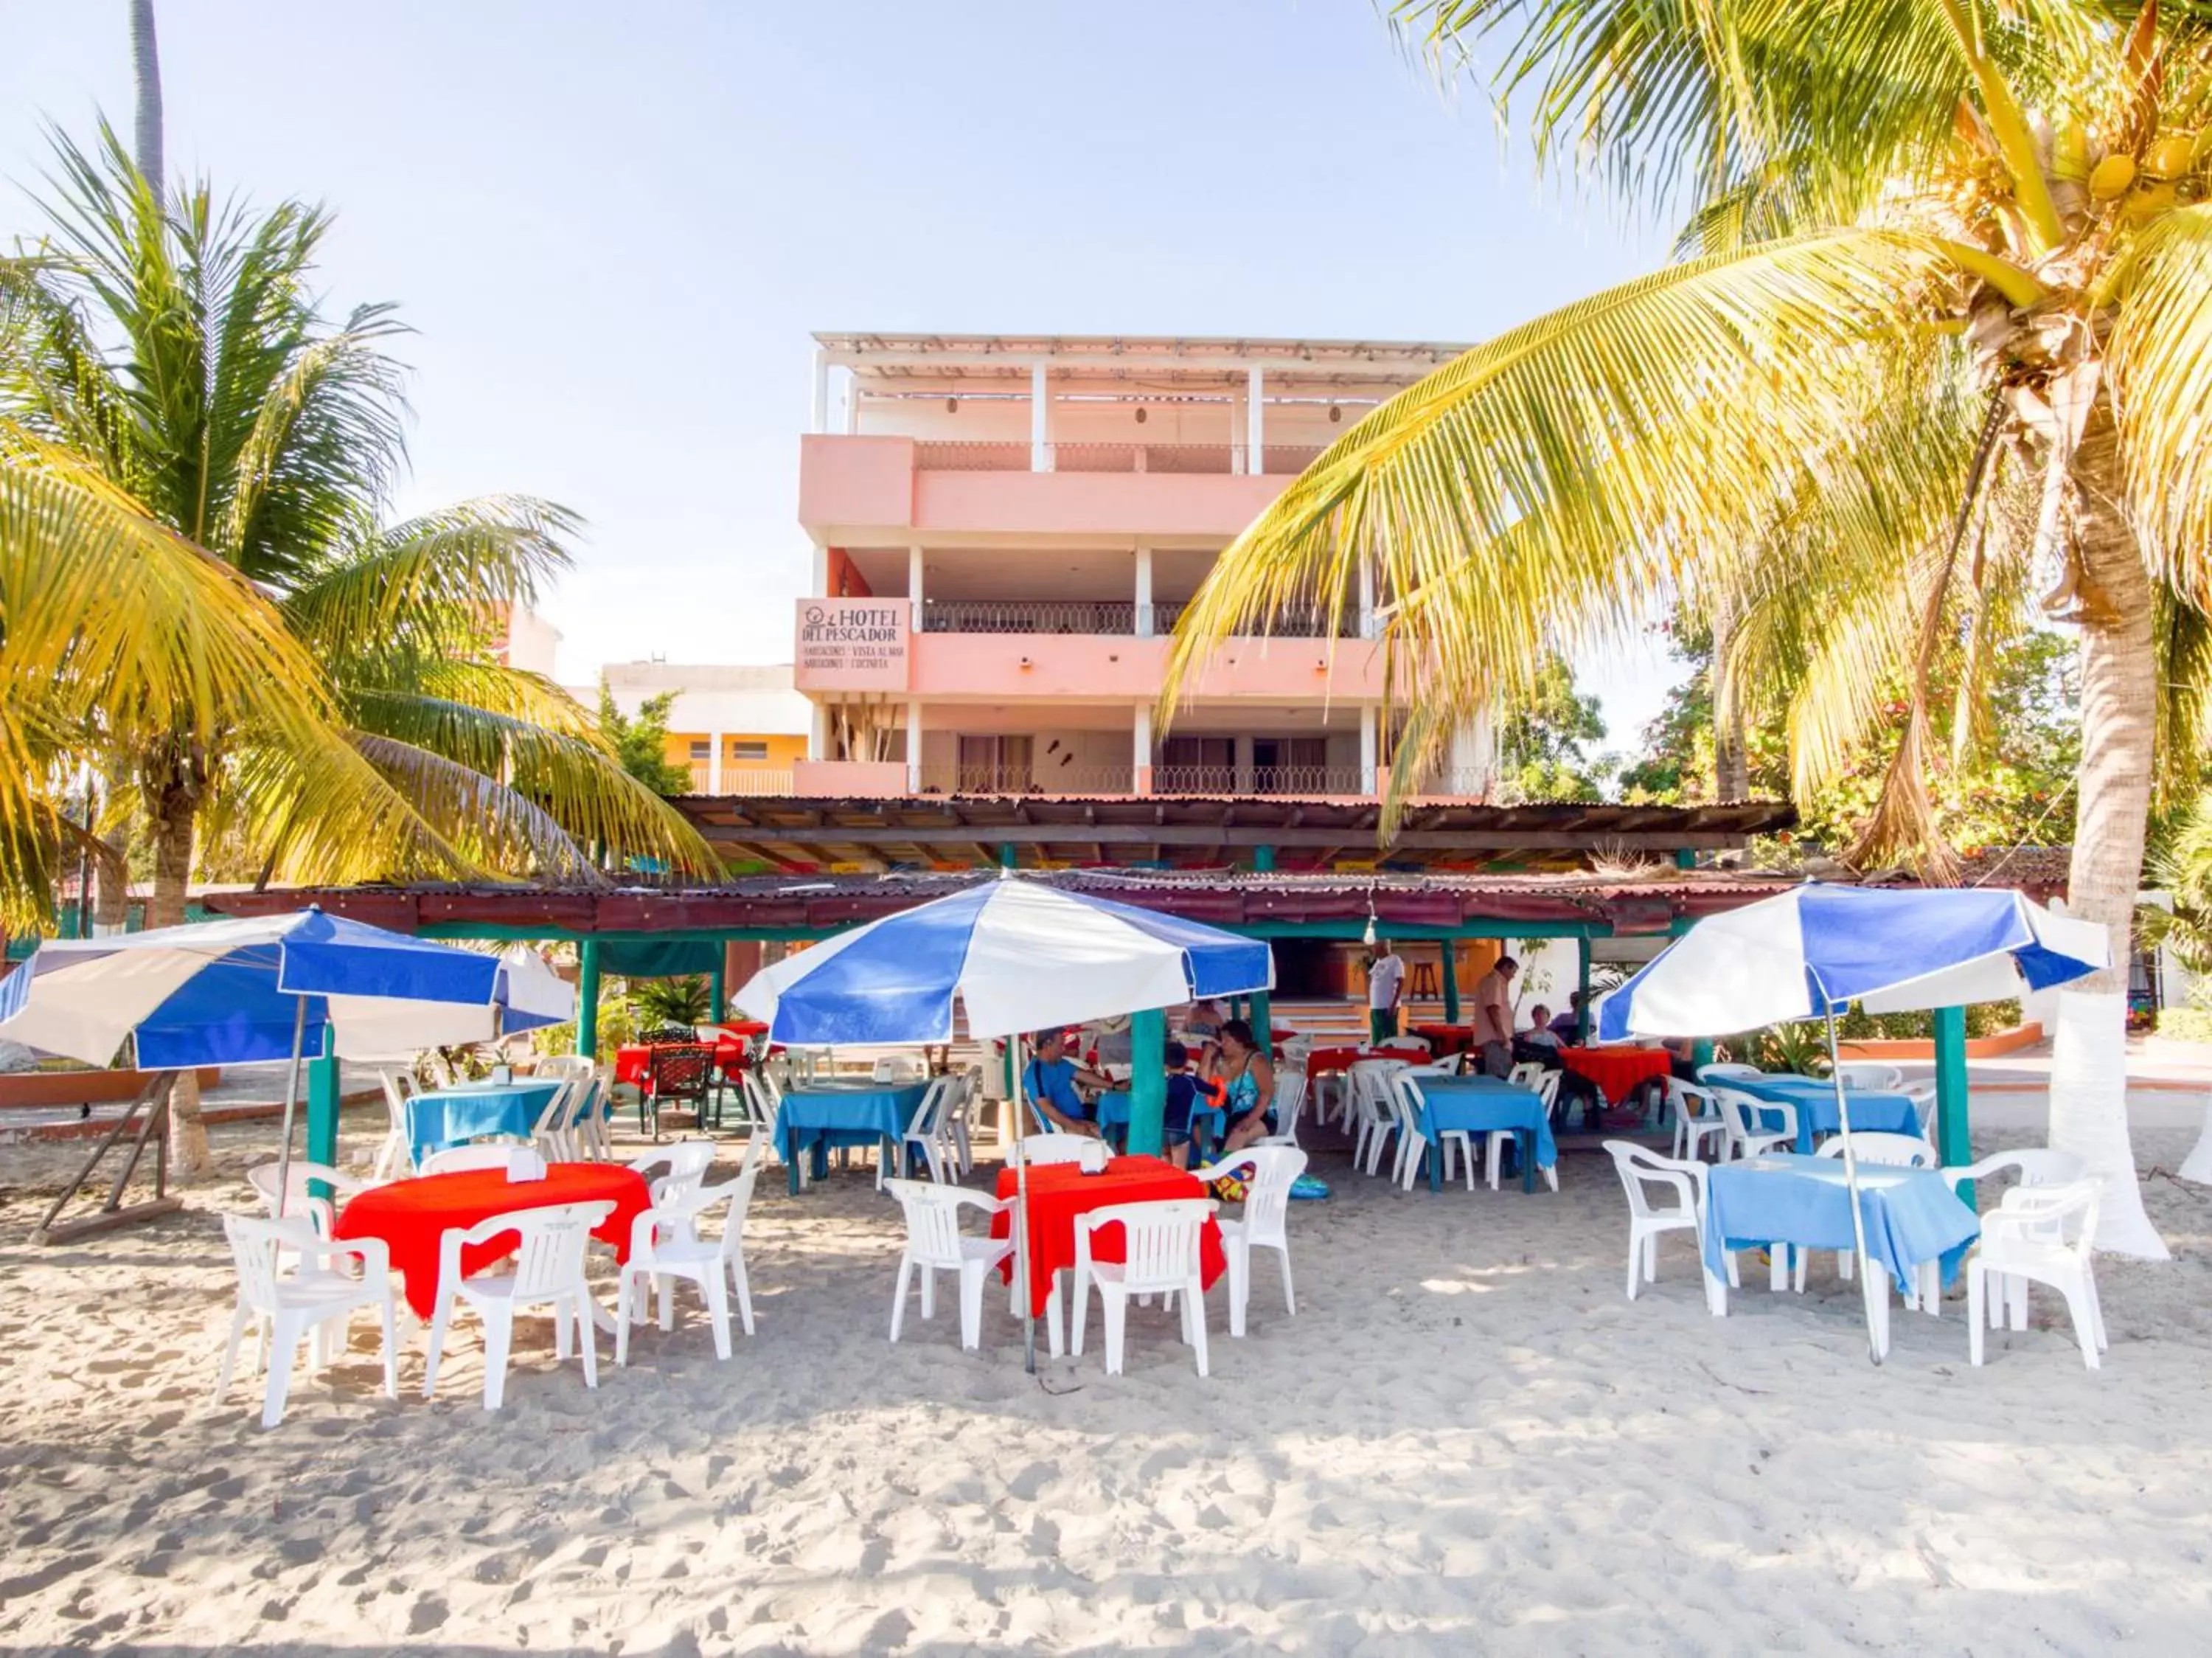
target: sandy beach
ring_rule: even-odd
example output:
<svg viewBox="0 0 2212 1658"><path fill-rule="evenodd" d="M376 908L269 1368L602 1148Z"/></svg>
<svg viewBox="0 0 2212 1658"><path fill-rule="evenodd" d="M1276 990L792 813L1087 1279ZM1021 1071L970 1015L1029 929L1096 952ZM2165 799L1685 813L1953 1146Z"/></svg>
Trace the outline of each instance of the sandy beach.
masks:
<svg viewBox="0 0 2212 1658"><path fill-rule="evenodd" d="M0 1641L14 1652L1627 1652L2202 1650L2212 1470L2203 1422L2212 1343L2212 1194L2154 1175L2145 1190L2176 1261L2100 1266L2113 1350L2092 1376L2046 1301L2027 1333L1993 1335L1990 1365L1971 1370L1960 1302L1937 1320L1899 1313L1887 1368L1869 1368L1855 1295L1820 1264L1804 1298L1747 1288L1723 1322L1707 1315L1686 1237L1663 1241L1659 1284L1632 1306L1621 1295L1626 1209L1608 1162L1570 1154L1559 1195L1390 1190L1320 1155L1337 1196L1294 1211L1300 1316L1287 1318L1263 1259L1247 1340L1227 1338L1224 1284L1211 1295L1213 1377L1202 1382L1160 1313L1133 1313L1127 1375L1108 1378L1096 1353L1023 1373L1018 1326L990 1295L982 1353L962 1354L950 1310L886 1342L896 1212L857 1171L793 1199L769 1167L747 1231L759 1331L720 1365L701 1322L645 1332L595 1394L552 1358L548 1326L523 1323L502 1413L480 1409L481 1345L468 1326L435 1403L422 1401L422 1344L403 1320L400 1401L380 1397L370 1321L332 1372L296 1380L286 1422L261 1431L256 1381L208 1404L233 1283L216 1211L247 1204L241 1173L274 1144L266 1123L216 1131L222 1173L181 1216L66 1247L20 1242L73 1150L0 1148ZM2174 1166L2191 1136L2166 1128L2138 1134L2142 1167Z"/></svg>

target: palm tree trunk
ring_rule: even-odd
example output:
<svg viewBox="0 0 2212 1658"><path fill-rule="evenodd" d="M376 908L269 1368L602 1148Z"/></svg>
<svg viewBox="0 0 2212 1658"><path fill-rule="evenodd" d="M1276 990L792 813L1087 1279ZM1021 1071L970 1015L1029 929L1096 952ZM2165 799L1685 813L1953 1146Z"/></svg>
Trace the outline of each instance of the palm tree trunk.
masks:
<svg viewBox="0 0 2212 1658"><path fill-rule="evenodd" d="M2112 967L2069 988L2101 996L2100 1020L2124 1020L2136 902L2141 881L2154 771L2157 686L2151 585L2136 537L2122 509L2121 454L2109 399L2100 397L2073 459L2070 476L2081 636L2081 746L2068 897L2069 912L2108 928ZM2144 1212L2129 1133L2124 1076L2100 1075L2091 1082L2053 1088L2050 1143L2078 1155L2106 1185L2097 1237L2100 1247L2163 1259L2167 1251ZM2054 1055L2054 1085L2067 1067L2064 1055Z"/></svg>
<svg viewBox="0 0 2212 1658"><path fill-rule="evenodd" d="M1712 648L1708 678L1714 725L1715 800L1723 802L1741 802L1749 795L1744 721L1740 703L1728 683L1727 659L1733 631L1735 606L1733 597L1724 594L1717 600L1712 619Z"/></svg>
<svg viewBox="0 0 2212 1658"><path fill-rule="evenodd" d="M171 747L171 761L153 773L147 802L155 856L154 881L148 905L148 928L179 925L185 920L200 794L196 759ZM211 1162L197 1076L189 1070L180 1074L170 1094L170 1156L179 1178L194 1179L210 1173Z"/></svg>
<svg viewBox="0 0 2212 1658"><path fill-rule="evenodd" d="M134 156L138 169L160 198L164 190L164 139L162 98L153 0L131 0L131 27L136 100L134 127Z"/></svg>

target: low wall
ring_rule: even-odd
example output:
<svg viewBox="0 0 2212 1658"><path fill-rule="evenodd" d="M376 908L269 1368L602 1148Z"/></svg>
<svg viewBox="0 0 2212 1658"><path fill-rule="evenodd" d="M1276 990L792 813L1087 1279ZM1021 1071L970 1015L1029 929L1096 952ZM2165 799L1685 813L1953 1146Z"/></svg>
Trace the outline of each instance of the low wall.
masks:
<svg viewBox="0 0 2212 1658"><path fill-rule="evenodd" d="M0 1110L123 1103L133 1099L146 1084L150 1073L137 1070L86 1070L70 1071L38 1071L0 1075ZM220 1067L200 1067L196 1073L203 1088L211 1088L221 1081Z"/></svg>
<svg viewBox="0 0 2212 1658"><path fill-rule="evenodd" d="M1870 1039L1842 1040L1838 1045L1838 1054L1843 1060L1935 1060L1935 1044L1930 1039ZM2031 1021L2009 1030L1966 1040L1964 1050L1969 1058L1993 1058L2037 1045L2045 1039L2042 1025Z"/></svg>

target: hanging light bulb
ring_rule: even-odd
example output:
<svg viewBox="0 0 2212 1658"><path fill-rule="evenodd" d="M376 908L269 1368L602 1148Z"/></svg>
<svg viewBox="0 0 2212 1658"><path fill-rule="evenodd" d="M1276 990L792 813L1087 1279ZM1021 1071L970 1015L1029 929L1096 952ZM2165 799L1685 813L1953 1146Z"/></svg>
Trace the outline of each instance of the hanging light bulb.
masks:
<svg viewBox="0 0 2212 1658"><path fill-rule="evenodd" d="M1377 943L1377 918L1375 911L1373 893L1370 887L1368 913L1363 935L1364 944L1370 948Z"/></svg>

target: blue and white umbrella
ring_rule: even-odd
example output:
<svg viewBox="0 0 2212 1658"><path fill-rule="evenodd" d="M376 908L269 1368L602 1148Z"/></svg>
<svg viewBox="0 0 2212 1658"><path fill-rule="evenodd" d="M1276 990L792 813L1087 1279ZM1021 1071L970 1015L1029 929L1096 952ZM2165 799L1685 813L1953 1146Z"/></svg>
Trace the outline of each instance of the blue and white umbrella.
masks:
<svg viewBox="0 0 2212 1658"><path fill-rule="evenodd" d="M955 997L964 1004L970 1032L996 1035L1075 1024L1095 1018L1272 989L1273 954L1265 942L1085 893L1018 879L1001 879L878 919L761 970L736 994L738 1006L769 1026L771 1040L790 1046L939 1043L953 1039Z"/></svg>
<svg viewBox="0 0 2212 1658"><path fill-rule="evenodd" d="M2005 889L1878 889L1809 883L1774 897L1703 920L1601 1001L1596 1012L1599 1040L1619 1041L1632 1036L1711 1036L1811 1017L1825 1020L1832 1073L1838 1060L1835 1016L1856 1001L1873 1014L1920 1010L2000 1000L2082 978L2110 966L2109 934L2100 925L2058 915ZM1880 1293L1868 1266L1846 1092L1838 1074L1835 1087L1860 1278L1868 1298Z"/></svg>
<svg viewBox="0 0 2212 1658"><path fill-rule="evenodd" d="M762 970L734 997L739 1008L770 1026L770 1040L788 1045L885 1045L950 1042L954 1035L955 997L964 1005L970 1033L1016 1035L1116 1015L1273 989L1273 951L1263 942L1098 897L1015 878L1006 870L1001 878L872 922ZM1017 1204L1026 1209L1026 1168L1017 1137ZM1024 1295L1025 1363L1035 1371L1034 1328ZM1018 1251L1026 1251L1026 1214L1013 1226ZM1027 1283L1026 1259L1018 1253L1016 1280Z"/></svg>
<svg viewBox="0 0 2212 1658"><path fill-rule="evenodd" d="M347 1051L350 1023L373 1024L394 999L435 1007L471 1007L489 1015L507 972L498 958L404 936L311 910L286 915L234 919L87 940L42 942L29 960L0 984L0 1034L41 1050L98 1065L108 1064L128 1038L140 1069L156 1070L289 1058L282 1159L288 1173L299 1067L304 1052L321 1053L326 1026L337 1051Z"/></svg>

